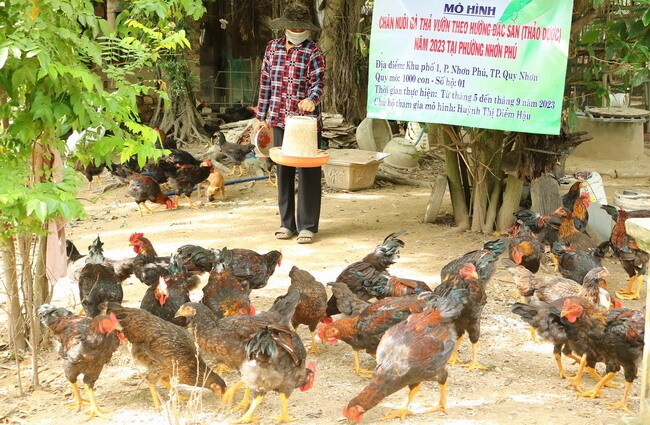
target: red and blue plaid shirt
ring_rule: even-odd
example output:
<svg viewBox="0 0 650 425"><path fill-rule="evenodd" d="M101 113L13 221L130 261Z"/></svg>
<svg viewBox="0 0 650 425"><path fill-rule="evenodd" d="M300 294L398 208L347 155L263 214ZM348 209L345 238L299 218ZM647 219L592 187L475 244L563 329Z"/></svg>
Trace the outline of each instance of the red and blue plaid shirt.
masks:
<svg viewBox="0 0 650 425"><path fill-rule="evenodd" d="M285 116L295 114L317 117L318 121L318 130L322 130L322 124L320 100L324 90L325 76L325 58L320 48L312 40L307 40L293 47L287 51L285 47L286 37L269 41L267 45L262 64L257 120L266 120L270 126L279 127L285 127ZM316 105L315 110L310 113L299 110L298 103L305 98L311 99Z"/></svg>

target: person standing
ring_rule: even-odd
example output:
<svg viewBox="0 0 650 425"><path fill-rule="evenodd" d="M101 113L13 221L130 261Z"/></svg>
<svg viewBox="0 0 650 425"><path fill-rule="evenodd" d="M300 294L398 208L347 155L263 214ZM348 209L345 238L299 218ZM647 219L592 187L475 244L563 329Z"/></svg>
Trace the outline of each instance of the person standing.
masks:
<svg viewBox="0 0 650 425"><path fill-rule="evenodd" d="M320 47L308 38L315 32L319 31L318 27L312 23L310 10L306 7L295 3L287 5L281 18L271 21L271 28L283 31L282 37L272 40L267 44L262 64L260 84L256 131L263 127L270 127L273 133L274 147L282 146L286 118L294 113L317 118L318 141L321 137L322 125L320 102L324 90L326 62ZM290 239L298 232L297 242L301 244L313 243L314 235L318 232L321 204L321 167L297 168L277 164L278 200L281 221L281 227L274 233L277 239ZM295 192L295 176L297 172L298 178L297 206Z"/></svg>

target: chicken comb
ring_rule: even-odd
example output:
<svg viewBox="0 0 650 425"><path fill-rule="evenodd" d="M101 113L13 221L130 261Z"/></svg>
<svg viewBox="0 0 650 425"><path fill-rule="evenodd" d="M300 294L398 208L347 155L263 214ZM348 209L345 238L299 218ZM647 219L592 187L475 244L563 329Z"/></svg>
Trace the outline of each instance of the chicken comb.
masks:
<svg viewBox="0 0 650 425"><path fill-rule="evenodd" d="M145 235L142 233L134 233L130 236L129 241L131 243L133 243L143 237Z"/></svg>

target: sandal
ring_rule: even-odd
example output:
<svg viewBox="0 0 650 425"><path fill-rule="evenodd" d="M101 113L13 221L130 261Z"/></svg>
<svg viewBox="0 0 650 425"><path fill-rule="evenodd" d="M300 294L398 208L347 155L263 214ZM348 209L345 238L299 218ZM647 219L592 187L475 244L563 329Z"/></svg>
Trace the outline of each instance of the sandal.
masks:
<svg viewBox="0 0 650 425"><path fill-rule="evenodd" d="M308 230L301 230L298 235L297 242L300 244L310 244L313 242L314 238L314 233Z"/></svg>
<svg viewBox="0 0 650 425"><path fill-rule="evenodd" d="M295 233L296 232L285 227L280 227L274 234L277 239L283 239L281 240L291 239Z"/></svg>

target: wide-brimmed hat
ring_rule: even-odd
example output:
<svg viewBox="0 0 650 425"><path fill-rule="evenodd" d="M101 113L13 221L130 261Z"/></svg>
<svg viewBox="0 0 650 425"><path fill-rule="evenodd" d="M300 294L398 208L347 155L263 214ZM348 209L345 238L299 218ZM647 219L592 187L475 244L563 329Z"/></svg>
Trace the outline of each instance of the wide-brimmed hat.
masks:
<svg viewBox="0 0 650 425"><path fill-rule="evenodd" d="M271 28L276 30L289 29L302 29L314 31L318 31L321 30L312 22L310 10L301 4L293 3L286 6L283 13L282 17L272 20L270 24Z"/></svg>

